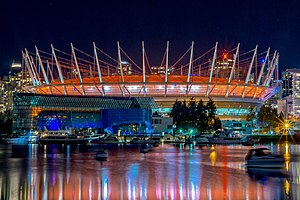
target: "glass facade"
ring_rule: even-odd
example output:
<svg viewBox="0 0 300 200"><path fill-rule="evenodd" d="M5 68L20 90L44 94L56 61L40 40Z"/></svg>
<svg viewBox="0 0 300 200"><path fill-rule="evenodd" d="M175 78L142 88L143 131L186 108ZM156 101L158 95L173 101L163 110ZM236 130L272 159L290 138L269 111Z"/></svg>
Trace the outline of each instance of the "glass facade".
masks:
<svg viewBox="0 0 300 200"><path fill-rule="evenodd" d="M117 133L119 129L119 126L126 124L143 124L144 130L145 131L151 128L151 121L152 109L156 108L156 104L152 98L136 97L85 97L67 96L39 95L24 93L14 95L13 124L13 132L19 132L38 129L43 131L44 127L50 130L67 129L71 128L75 129L88 128L101 129L102 131L105 129L110 129L113 133Z"/></svg>

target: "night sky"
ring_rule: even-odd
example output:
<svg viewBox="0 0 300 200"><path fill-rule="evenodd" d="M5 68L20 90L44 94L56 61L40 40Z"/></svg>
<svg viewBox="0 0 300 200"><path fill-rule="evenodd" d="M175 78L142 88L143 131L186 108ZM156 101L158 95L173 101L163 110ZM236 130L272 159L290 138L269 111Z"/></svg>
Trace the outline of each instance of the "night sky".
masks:
<svg viewBox="0 0 300 200"><path fill-rule="evenodd" d="M35 50L33 45L37 45L39 49L50 52L50 44L61 50L70 52L70 42L80 49L92 54L92 44L94 40L99 48L116 56L116 42L120 41L122 48L134 59L141 57L141 41L144 39L148 56L153 65L158 64L161 60L167 40L170 40L170 57L176 58L187 50L194 39L195 43L195 54L200 54L213 47L216 41L220 43L219 48L232 49L240 42L242 51L253 49L258 43L260 52L266 51L269 46L273 52L276 48L280 53L280 68L300 68L300 3L296 1L283 0L251 1L202 1L198 0L184 1L156 1L152 0L126 1L79 1L75 0L69 1L28 0L26 1L6 0L5 3L1 2L0 11L0 76L6 75L13 60L21 62L21 49Z"/></svg>

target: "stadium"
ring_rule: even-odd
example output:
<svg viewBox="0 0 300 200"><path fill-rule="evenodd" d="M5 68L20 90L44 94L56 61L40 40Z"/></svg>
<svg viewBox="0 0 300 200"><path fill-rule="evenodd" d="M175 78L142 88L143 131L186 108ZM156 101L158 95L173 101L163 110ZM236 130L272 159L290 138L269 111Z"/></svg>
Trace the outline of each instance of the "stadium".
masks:
<svg viewBox="0 0 300 200"><path fill-rule="evenodd" d="M20 127L33 128L37 123L40 128L50 122L41 122L34 117L47 118L55 113L64 112L69 109L73 110L84 109L79 112L102 112L106 109L123 109L132 108L149 110L149 113L156 111L160 113L168 113L176 100L188 100L193 99L207 101L209 97L215 101L217 108L217 113L222 120L244 119L247 114L263 105L265 101L277 92L278 68L279 53L277 51L271 52L270 48L262 52L258 52L258 46L246 52L241 52L240 44L230 50L222 50L217 43L207 51L196 54L193 41L190 47L177 58L169 54L169 41L167 43L160 63L152 64L148 55L143 41L141 47L141 58L135 60L128 55L117 41L116 56L110 55L94 44L89 54L71 45L71 52L65 52L55 48L51 44L51 52L43 51L35 47L34 51L22 50L23 66L23 71L27 72L31 79L31 84L23 87L27 94L18 94L18 98L15 98L15 114L19 114L26 110L25 120L15 120L14 127ZM146 121L146 129L151 129L151 117L143 115L143 119L131 120L126 120L121 124L139 124ZM95 127L102 128L108 127L113 124L104 125L95 121ZM83 122L78 127L94 126ZM71 117L62 114L58 114L54 117L63 116L67 119ZM100 113L97 120L103 121ZM27 107L21 107L27 101ZM63 126L62 122L55 126ZM112 101L118 102L118 107ZM70 121L69 126L74 125Z"/></svg>

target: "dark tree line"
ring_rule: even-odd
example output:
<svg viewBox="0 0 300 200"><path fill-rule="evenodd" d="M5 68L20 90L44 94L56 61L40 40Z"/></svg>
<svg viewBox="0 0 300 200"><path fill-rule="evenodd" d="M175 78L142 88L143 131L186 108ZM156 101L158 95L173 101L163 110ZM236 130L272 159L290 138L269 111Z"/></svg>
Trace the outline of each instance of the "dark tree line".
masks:
<svg viewBox="0 0 300 200"><path fill-rule="evenodd" d="M257 120L260 127L265 130L275 130L273 129L283 124L285 121L283 113L282 113L278 116L276 108L272 108L272 107L268 105L265 105L261 107L257 115Z"/></svg>
<svg viewBox="0 0 300 200"><path fill-rule="evenodd" d="M182 129L186 131L190 129L193 129L200 133L204 131L208 131L220 129L222 125L220 120L216 115L216 107L214 102L210 97L209 100L205 106L204 101L203 103L202 99L197 102L195 100L191 99L188 103L184 100L185 101L180 101L176 100L173 106L170 114L173 119L173 123L176 124L177 130Z"/></svg>
<svg viewBox="0 0 300 200"><path fill-rule="evenodd" d="M4 134L11 134L12 132L12 115L9 113L0 113L0 133L2 134L6 133Z"/></svg>

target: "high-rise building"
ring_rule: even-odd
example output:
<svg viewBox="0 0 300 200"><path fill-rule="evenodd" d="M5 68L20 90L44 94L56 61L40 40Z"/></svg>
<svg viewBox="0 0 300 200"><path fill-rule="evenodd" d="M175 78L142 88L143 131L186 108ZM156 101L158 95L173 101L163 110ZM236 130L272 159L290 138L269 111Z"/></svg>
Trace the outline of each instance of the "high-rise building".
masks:
<svg viewBox="0 0 300 200"><path fill-rule="evenodd" d="M292 95L292 75L290 71L289 70L291 69L288 69L282 72L282 81L283 85L282 89L283 91L283 95L282 93L283 97L285 97L291 95Z"/></svg>
<svg viewBox="0 0 300 200"><path fill-rule="evenodd" d="M19 93L24 92L25 92L24 87L25 86L27 86L31 84L31 80L28 72L24 71L22 71L21 67L19 68L17 64L13 64L8 76L4 76L2 80L0 82L0 93L1 97L0 102L0 106L1 112L10 112L12 109L13 97L15 92Z"/></svg>
<svg viewBox="0 0 300 200"><path fill-rule="evenodd" d="M292 104L293 110L292 114L296 117L300 117L300 69L287 69L287 71L291 74L292 78Z"/></svg>

